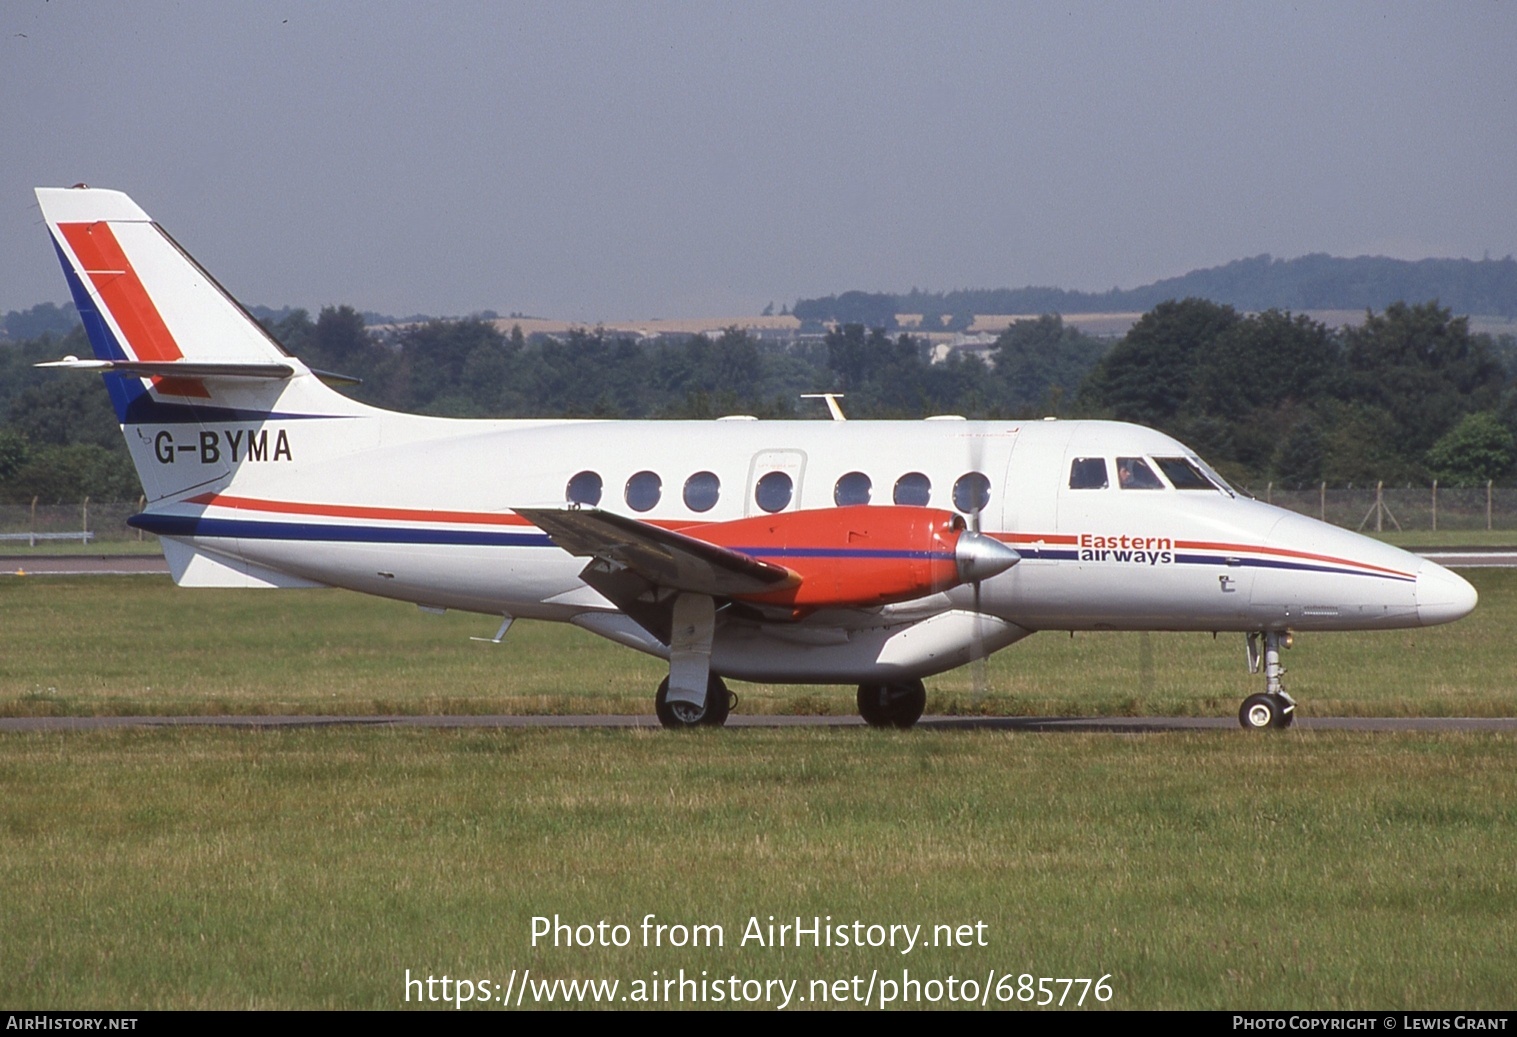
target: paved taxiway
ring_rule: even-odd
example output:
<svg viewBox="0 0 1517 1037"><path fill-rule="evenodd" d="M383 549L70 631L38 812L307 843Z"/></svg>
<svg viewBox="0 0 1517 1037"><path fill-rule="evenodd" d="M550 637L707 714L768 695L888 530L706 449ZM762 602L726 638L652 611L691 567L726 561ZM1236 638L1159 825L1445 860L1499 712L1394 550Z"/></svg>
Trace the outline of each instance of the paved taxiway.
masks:
<svg viewBox="0 0 1517 1037"><path fill-rule="evenodd" d="M658 721L652 715L530 716L483 715L477 716L138 716L0 718L0 733L92 731L136 727L221 727L245 729L270 729L345 726L412 728L658 728ZM1241 730L1234 717L1116 717L1094 718L1062 717L970 717L926 716L917 725L928 730L1001 730L1035 732L1096 732L1129 734L1201 730ZM1345 730L1371 732L1428 731L1517 731L1517 718L1358 718L1302 716L1292 730L1305 731ZM726 725L730 728L828 727L863 727L863 722L858 716L732 716Z"/></svg>

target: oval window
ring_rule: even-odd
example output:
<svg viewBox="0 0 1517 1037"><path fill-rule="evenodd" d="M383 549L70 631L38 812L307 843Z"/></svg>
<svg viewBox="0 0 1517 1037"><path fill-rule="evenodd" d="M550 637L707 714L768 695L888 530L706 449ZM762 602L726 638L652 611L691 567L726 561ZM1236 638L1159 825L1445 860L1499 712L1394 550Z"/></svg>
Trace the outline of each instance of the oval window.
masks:
<svg viewBox="0 0 1517 1037"><path fill-rule="evenodd" d="M760 477L755 488L755 501L764 512L775 513L782 511L790 504L793 494L793 481L787 473L782 471L771 471Z"/></svg>
<svg viewBox="0 0 1517 1037"><path fill-rule="evenodd" d="M566 488L566 499L570 502L583 505L594 506L600 502L603 490L602 478L594 471L581 471L570 479Z"/></svg>
<svg viewBox="0 0 1517 1037"><path fill-rule="evenodd" d="M683 490L683 501L689 509L696 512L706 512L713 508L719 499L720 481L716 475L708 471L704 471L693 474L686 480Z"/></svg>
<svg viewBox="0 0 1517 1037"><path fill-rule="evenodd" d="M983 473L971 472L960 477L955 483L953 489L953 498L955 506L960 512L967 514L982 512L990 501L990 481Z"/></svg>
<svg viewBox="0 0 1517 1037"><path fill-rule="evenodd" d="M838 479L834 491L834 501L838 506L863 505L870 503L872 488L871 480L866 474L856 471L845 474Z"/></svg>
<svg viewBox="0 0 1517 1037"><path fill-rule="evenodd" d="M918 472L910 472L897 479L893 492L893 501L896 505L911 506L927 506L930 500L931 484L927 476Z"/></svg>
<svg viewBox="0 0 1517 1037"><path fill-rule="evenodd" d="M658 505L661 495L661 479L657 474L650 471L643 471L635 474L628 480L625 491L625 500L629 507L638 512L646 512Z"/></svg>

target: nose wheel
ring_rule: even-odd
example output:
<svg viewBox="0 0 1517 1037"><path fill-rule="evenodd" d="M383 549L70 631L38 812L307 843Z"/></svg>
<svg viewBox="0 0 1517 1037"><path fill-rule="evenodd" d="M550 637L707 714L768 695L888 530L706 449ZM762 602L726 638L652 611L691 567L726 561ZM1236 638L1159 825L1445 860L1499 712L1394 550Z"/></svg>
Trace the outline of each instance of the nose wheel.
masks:
<svg viewBox="0 0 1517 1037"><path fill-rule="evenodd" d="M1282 695L1257 694L1246 698L1240 709L1239 718L1241 726L1249 730L1282 729L1290 726L1294 717L1294 704Z"/></svg>
<svg viewBox="0 0 1517 1037"><path fill-rule="evenodd" d="M665 678L658 687L655 699L655 712L662 726L667 729L685 729L703 726L723 726L726 722L735 698L720 677L712 674L708 679L705 703L699 706L683 701L672 701L668 699L669 679Z"/></svg>
<svg viewBox="0 0 1517 1037"><path fill-rule="evenodd" d="M1240 725L1247 730L1284 729L1291 726L1295 717L1296 703L1284 689L1282 679L1285 670L1280 661L1280 650L1292 646L1292 637L1288 632L1266 631L1247 635L1249 668L1251 673L1265 672L1265 693L1252 695L1245 699L1239 711Z"/></svg>

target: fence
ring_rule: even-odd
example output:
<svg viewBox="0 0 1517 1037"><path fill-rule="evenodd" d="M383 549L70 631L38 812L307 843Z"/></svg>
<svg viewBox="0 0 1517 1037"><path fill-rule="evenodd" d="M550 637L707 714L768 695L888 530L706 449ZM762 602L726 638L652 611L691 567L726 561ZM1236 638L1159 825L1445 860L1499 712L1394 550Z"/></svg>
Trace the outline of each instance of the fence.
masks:
<svg viewBox="0 0 1517 1037"><path fill-rule="evenodd" d="M1344 527L1367 532L1517 530L1517 488L1492 486L1469 488L1398 486L1330 487L1323 484L1311 489L1287 489L1268 484L1262 488L1244 488L1246 492L1276 505ZM125 525L128 517L142 510L145 502L96 502L86 500L73 505L0 504L0 551L58 540L104 542L153 539L151 535Z"/></svg>
<svg viewBox="0 0 1517 1037"><path fill-rule="evenodd" d="M60 541L93 543L153 539L152 535L126 526L126 518L143 510L144 501L118 502L96 502L86 499L76 504L56 505L29 504L0 504L0 552Z"/></svg>
<svg viewBox="0 0 1517 1037"><path fill-rule="evenodd" d="M1275 505L1351 529L1372 532L1436 530L1456 531L1517 530L1517 488L1487 486L1475 488L1440 487L1436 482L1431 486L1386 486L1381 483L1360 487L1336 488L1321 484L1314 488L1286 490L1268 483L1263 489L1253 488L1246 491Z"/></svg>

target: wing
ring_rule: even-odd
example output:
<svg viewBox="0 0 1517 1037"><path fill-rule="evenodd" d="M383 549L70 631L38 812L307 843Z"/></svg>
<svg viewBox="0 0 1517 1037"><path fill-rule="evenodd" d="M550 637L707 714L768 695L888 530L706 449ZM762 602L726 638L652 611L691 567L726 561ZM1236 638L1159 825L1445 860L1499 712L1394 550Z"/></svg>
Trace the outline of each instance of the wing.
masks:
<svg viewBox="0 0 1517 1037"><path fill-rule="evenodd" d="M518 508L514 510L549 535L559 547L573 555L592 559L580 577L666 644L670 637L672 598L676 593L697 593L720 599L797 587L802 577L792 570L649 523L596 509Z"/></svg>

